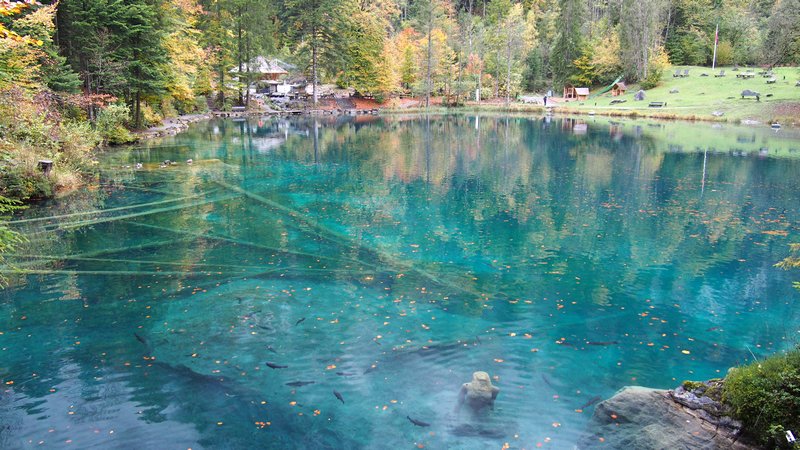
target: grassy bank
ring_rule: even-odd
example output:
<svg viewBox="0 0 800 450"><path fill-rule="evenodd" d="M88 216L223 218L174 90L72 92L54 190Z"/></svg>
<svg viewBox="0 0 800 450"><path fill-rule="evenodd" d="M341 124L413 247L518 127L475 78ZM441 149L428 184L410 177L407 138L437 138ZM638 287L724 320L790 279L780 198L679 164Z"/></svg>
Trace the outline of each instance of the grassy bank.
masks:
<svg viewBox="0 0 800 450"><path fill-rule="evenodd" d="M15 200L25 200L49 197L60 191L69 190L81 185L87 176L91 176L93 169L93 151L102 141L101 135L85 120L80 117L80 111L64 104L59 98L47 90L35 94L18 89L0 91L0 160L0 195ZM52 169L47 175L38 167L40 159L52 161Z"/></svg>
<svg viewBox="0 0 800 450"><path fill-rule="evenodd" d="M800 78L800 67L781 67L774 69L775 83L767 84L768 79L757 74L762 69L754 69L755 77L746 79L736 78L737 74L745 73L747 69L742 68L734 72L732 67L723 67L712 70L706 67L690 66L676 66L665 72L658 87L645 91L645 101L635 101L634 96L639 89L638 85L630 85L626 94L613 98L610 92L592 97L585 101L560 102L548 109L557 114L570 115L598 115L614 117L636 118L641 117L658 119L738 123L751 121L764 124L779 123L783 125L800 126L800 87L795 85ZM383 113L411 113L420 112L473 111L520 112L542 114L547 110L542 106L515 102L507 106L501 103L469 102L464 106L452 108L438 106L430 108L383 108ZM740 93L746 89L761 93L760 101L750 97L742 99ZM673 77L677 69L683 74L685 70L689 70L689 77ZM658 108L649 108L649 102L664 102L665 106ZM722 70L726 71L724 77L714 77ZM622 103L610 104L615 100L622 100ZM594 93L601 88L593 88Z"/></svg>
<svg viewBox="0 0 800 450"><path fill-rule="evenodd" d="M778 122L785 124L800 125L800 88L795 85L800 78L800 67L781 67L774 69L775 83L767 84L768 78L759 75L760 69L754 69L755 77L746 79L736 78L737 74L746 73L746 68L734 72L732 67L723 67L712 70L706 67L680 66L664 72L660 86L645 92L645 101L637 101L633 98L639 86L630 86L626 94L613 98L610 92L583 102L571 102L559 107L578 112L594 111L598 114L635 114L641 116L697 120L725 120L732 122L752 120L764 123ZM740 93L746 89L761 93L760 101L750 97L742 99ZM689 77L674 77L675 70L689 70ZM649 102L666 102L663 108L648 108ZM624 100L626 102L612 105L611 100ZM724 77L714 77L722 70L726 71ZM714 117L714 112L722 112L721 118Z"/></svg>

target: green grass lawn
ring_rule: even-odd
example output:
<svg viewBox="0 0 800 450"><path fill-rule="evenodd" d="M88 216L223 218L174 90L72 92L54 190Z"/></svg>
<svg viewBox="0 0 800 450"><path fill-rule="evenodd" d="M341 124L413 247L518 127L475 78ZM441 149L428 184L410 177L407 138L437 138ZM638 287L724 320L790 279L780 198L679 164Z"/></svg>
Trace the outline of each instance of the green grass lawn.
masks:
<svg viewBox="0 0 800 450"><path fill-rule="evenodd" d="M737 72L732 71L732 67L724 67L713 70L707 67L687 66L675 66L664 72L661 84L656 88L645 91L645 101L634 101L634 95L639 89L638 85L629 86L628 93L619 97L612 97L610 92L597 97L592 97L583 103L571 102L562 105L566 108L586 112L593 110L600 114L617 111L621 113L635 111L643 115L655 114L674 115L683 118L693 116L704 119L713 118L712 112L719 111L724 113L723 119L730 121L751 120L762 122L778 121L787 124L800 124L800 88L795 85L800 78L800 68L794 67L778 68L774 69L776 80L775 84L766 84L767 79L757 74L762 69L754 68L755 77L745 80L735 76L747 70L741 67ZM747 89L761 93L761 101L757 102L754 98L741 99L740 92ZM672 77L676 70L684 71L689 68L689 77L682 78ZM653 101L668 103L664 108L649 108L648 104ZM615 99L627 100L624 104L611 105L610 102ZM725 70L726 77L713 77L721 70ZM677 88L678 93L669 93ZM700 76L707 72L707 77Z"/></svg>

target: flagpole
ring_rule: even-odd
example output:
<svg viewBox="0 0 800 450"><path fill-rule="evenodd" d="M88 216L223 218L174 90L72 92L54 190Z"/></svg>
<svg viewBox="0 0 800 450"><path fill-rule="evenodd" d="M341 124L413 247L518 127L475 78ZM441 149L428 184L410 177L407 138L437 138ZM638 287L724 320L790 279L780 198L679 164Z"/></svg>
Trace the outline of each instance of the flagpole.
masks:
<svg viewBox="0 0 800 450"><path fill-rule="evenodd" d="M715 35L715 39L713 55L712 66L712 70L716 69L715 68L716 59L718 42L718 38L719 24L716 25Z"/></svg>

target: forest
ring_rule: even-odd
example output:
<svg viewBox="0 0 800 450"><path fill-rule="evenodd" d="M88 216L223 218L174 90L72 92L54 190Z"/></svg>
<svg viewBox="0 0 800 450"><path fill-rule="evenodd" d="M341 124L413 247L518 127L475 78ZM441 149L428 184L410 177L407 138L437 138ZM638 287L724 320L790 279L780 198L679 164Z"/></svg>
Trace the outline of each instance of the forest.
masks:
<svg viewBox="0 0 800 450"><path fill-rule="evenodd" d="M420 96L444 95L456 102L473 95L476 88L483 88L483 98L510 96L555 87L567 81L588 85L606 83L623 74L628 82L656 83L665 65L711 65L716 29L719 37L717 65L794 64L800 59L800 1L796 0L498 0L280 0L269 2L257 0L62 0L56 3L6 2L15 14L5 14L6 35L25 37L4 47L0 56L0 88L45 86L54 92L81 93L92 102L104 102L103 94L122 100L130 107L134 127L142 127L155 117L203 109L213 95L211 106L223 107L226 102L242 102L241 93L248 76L231 79L231 70L260 55L279 58L299 68L307 80L353 88L358 92L385 96L402 93Z"/></svg>
<svg viewBox="0 0 800 450"><path fill-rule="evenodd" d="M317 102L317 84L334 84L385 101L399 95L416 96L427 107L433 98L454 106L475 98L511 100L523 92L545 92L570 82L582 85L604 85L621 76L645 89L656 86L668 65L711 65L717 35L716 65L791 65L800 62L800 0L309 0L115 0L5 1L0 2L0 152L7 162L0 171L1 194L15 198L37 197L75 182L76 172L85 174L92 164L87 154L100 143L126 143L133 139L129 131L155 125L165 118L249 104L250 62L258 56L277 59L294 68L294 75L313 87L313 103ZM35 159L45 156L58 161L54 184L34 174Z"/></svg>

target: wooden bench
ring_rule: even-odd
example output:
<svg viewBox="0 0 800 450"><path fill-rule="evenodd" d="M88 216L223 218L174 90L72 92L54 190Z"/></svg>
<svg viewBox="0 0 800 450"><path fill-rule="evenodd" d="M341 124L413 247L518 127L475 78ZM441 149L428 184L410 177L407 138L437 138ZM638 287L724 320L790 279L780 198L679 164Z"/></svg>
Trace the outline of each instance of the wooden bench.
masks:
<svg viewBox="0 0 800 450"><path fill-rule="evenodd" d="M658 108L663 107L667 105L667 102L654 101L649 103L648 107L654 108Z"/></svg>
<svg viewBox="0 0 800 450"><path fill-rule="evenodd" d="M616 99L614 100L613 100L609 103L612 105L624 103L628 100L622 99ZM798 83L800 83L799 81Z"/></svg>
<svg viewBox="0 0 800 450"><path fill-rule="evenodd" d="M746 79L750 78L754 78L755 74L750 72L745 72L747 73L740 73L736 75L737 78Z"/></svg>
<svg viewBox="0 0 800 450"><path fill-rule="evenodd" d="M246 107L244 106L233 106L231 109L231 111L237 113L244 112L246 111Z"/></svg>

